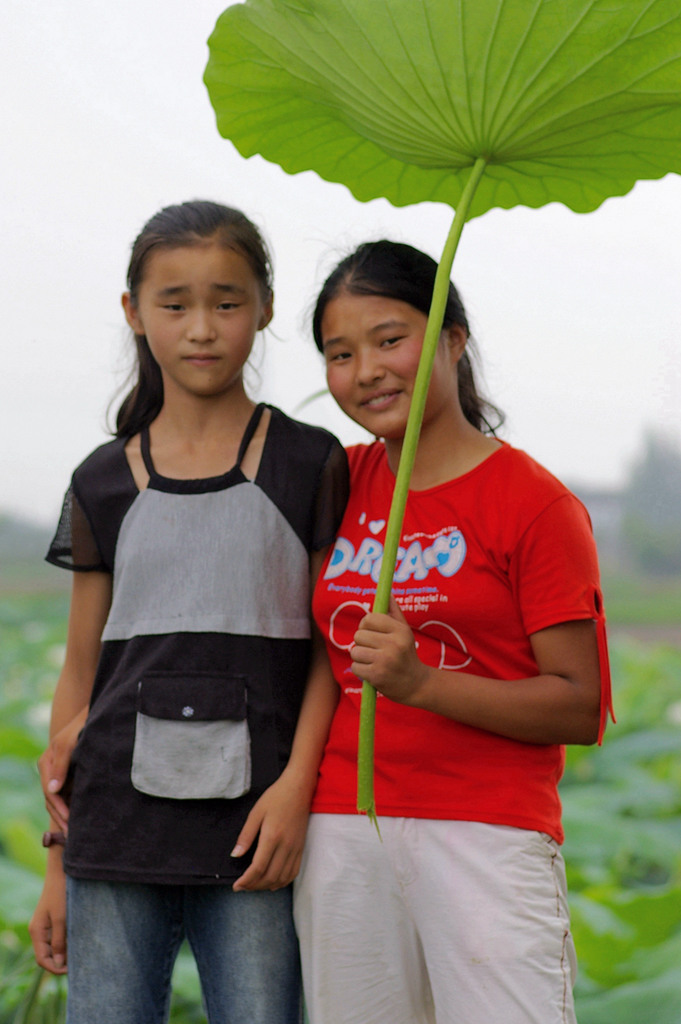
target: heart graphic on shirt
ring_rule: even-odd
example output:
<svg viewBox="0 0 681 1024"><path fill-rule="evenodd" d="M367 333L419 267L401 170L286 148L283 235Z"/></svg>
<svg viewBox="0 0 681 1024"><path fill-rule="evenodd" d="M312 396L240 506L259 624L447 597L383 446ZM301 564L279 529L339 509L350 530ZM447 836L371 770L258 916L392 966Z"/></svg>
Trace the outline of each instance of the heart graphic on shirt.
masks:
<svg viewBox="0 0 681 1024"><path fill-rule="evenodd" d="M354 646L354 636L364 615L371 610L371 604L351 600L340 604L334 611L329 621L329 638L331 642L337 649L348 651Z"/></svg>
<svg viewBox="0 0 681 1024"><path fill-rule="evenodd" d="M386 522L383 518L379 520L374 520L369 522L368 526L370 531L373 535L377 535L381 532L384 527Z"/></svg>

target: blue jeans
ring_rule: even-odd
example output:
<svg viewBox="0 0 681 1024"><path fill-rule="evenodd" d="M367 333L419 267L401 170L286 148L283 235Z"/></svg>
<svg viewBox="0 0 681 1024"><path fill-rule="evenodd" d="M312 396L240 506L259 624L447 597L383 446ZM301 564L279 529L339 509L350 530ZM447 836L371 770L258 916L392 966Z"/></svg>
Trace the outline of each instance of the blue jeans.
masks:
<svg viewBox="0 0 681 1024"><path fill-rule="evenodd" d="M230 886L196 886L135 884L67 879L68 988L67 1024L161 1024L168 1019L171 974L177 954L185 934L196 959L209 1024L301 1024L302 1004L298 947L292 920L290 887L273 892L233 892Z"/></svg>

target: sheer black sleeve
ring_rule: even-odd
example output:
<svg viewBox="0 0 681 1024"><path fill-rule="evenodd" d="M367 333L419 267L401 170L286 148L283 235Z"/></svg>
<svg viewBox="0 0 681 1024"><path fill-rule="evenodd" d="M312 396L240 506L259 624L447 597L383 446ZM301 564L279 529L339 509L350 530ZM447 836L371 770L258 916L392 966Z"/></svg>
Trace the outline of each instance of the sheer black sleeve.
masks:
<svg viewBox="0 0 681 1024"><path fill-rule="evenodd" d="M101 446L88 456L75 471L65 498L61 515L55 536L46 556L47 562L76 571L96 571L113 572L116 545L121 524L128 509L138 494L125 454L125 439L117 439Z"/></svg>
<svg viewBox="0 0 681 1024"><path fill-rule="evenodd" d="M86 515L71 485L66 494L56 532L46 556L47 561L58 566L75 571L109 571L102 557Z"/></svg>

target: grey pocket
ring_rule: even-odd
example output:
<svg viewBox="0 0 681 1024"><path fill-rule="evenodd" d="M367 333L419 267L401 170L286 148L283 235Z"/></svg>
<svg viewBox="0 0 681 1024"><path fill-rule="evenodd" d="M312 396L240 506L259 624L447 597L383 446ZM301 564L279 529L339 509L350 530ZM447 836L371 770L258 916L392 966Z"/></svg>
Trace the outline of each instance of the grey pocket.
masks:
<svg viewBox="0 0 681 1024"><path fill-rule="evenodd" d="M154 796L176 799L236 798L247 792L251 785L250 737L246 716L246 687L244 677L219 674L190 675L175 673L147 674L138 684L136 724L131 774L133 786L139 791Z"/></svg>

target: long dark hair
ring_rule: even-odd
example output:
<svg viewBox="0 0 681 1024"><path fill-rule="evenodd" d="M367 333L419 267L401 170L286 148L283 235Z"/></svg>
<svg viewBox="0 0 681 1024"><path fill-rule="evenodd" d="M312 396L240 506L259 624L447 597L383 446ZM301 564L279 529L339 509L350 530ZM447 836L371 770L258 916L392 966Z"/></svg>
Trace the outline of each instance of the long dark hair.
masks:
<svg viewBox="0 0 681 1024"><path fill-rule="evenodd" d="M258 229L241 211L209 201L196 200L166 207L153 216L145 225L133 244L127 276L127 282L132 304L137 305L139 290L150 255L159 249L169 249L194 245L203 240L215 237L225 247L239 252L248 262L261 286L263 300L267 301L272 296L272 274L271 259L266 245ZM162 408L164 396L161 372L151 352L145 335L134 334L137 361L130 377L136 381L117 412L115 433L117 437L131 437L154 420Z"/></svg>
<svg viewBox="0 0 681 1024"><path fill-rule="evenodd" d="M327 278L317 299L312 322L314 341L322 352L321 325L326 305L343 290L357 295L377 295L406 302L427 316L430 308L437 266L431 257L412 246L387 240L362 243L356 250L341 261ZM458 389L461 408L467 420L483 432L494 434L504 421L504 415L498 408L480 394L476 383L473 361L477 356L463 303L455 286L450 281L443 323L443 329L458 324L464 329L469 340L465 351L458 364Z"/></svg>

